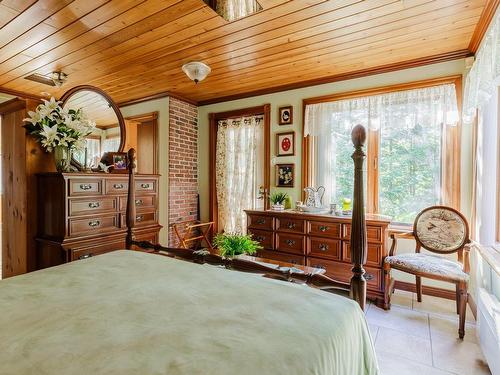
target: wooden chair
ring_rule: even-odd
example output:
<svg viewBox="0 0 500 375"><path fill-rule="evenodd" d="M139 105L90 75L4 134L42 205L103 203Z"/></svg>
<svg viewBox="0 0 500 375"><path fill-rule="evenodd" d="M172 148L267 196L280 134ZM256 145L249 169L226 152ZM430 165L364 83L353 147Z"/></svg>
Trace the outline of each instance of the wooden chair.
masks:
<svg viewBox="0 0 500 375"><path fill-rule="evenodd" d="M208 222L204 223L197 221L188 221L172 224L173 229L179 241L179 245L181 248L188 249L190 243L194 242L199 240L201 244L204 240L208 248L212 253L214 249L208 237L208 233L209 234L213 226L214 222Z"/></svg>
<svg viewBox="0 0 500 375"><path fill-rule="evenodd" d="M384 262L385 291L384 300L385 309L390 309L390 300L394 287L394 279L391 279L390 272L392 268L415 275L416 283L417 301L422 302L422 291L421 276L456 284L456 294L457 314L459 314L459 336L462 340L464 333L469 275L469 231L468 224L464 216L456 210L446 206L433 206L425 209L418 214L414 222L413 231L408 233L392 234L391 237L393 241L390 251ZM415 239L416 243L415 253L396 255L397 238ZM422 248L437 254L445 254L458 253L458 263L438 255L424 254L420 252Z"/></svg>

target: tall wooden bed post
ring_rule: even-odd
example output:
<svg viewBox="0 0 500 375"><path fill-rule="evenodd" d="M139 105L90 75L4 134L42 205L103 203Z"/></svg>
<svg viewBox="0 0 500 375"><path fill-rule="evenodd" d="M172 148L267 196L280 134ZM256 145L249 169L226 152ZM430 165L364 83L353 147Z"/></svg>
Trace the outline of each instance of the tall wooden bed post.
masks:
<svg viewBox="0 0 500 375"><path fill-rule="evenodd" d="M352 272L353 274L350 282L351 298L357 301L364 311L366 299L366 281L364 276L365 271L362 265L366 263L367 251L367 242L366 225L364 203L363 178L363 167L365 156L363 149L366 138L366 131L362 125L358 125L353 128L351 136L355 150L352 156L354 163L354 183L353 202L351 232L350 238L351 260L353 265Z"/></svg>
<svg viewBox="0 0 500 375"><path fill-rule="evenodd" d="M135 149L131 148L127 154L129 180L128 185L128 196L126 210L126 223L127 227L126 244L126 249L132 249L133 245L134 237L133 230L135 226L136 211L135 198L135 174L136 162L135 157L136 153Z"/></svg>
<svg viewBox="0 0 500 375"><path fill-rule="evenodd" d="M127 250L135 247L139 249L149 249L158 254L201 264L207 263L238 271L261 274L267 277L287 281L301 283L336 294L340 294L355 300L364 311L366 303L366 283L363 266L366 260L367 240L363 196L363 164L365 156L363 146L366 139L366 134L363 126L359 125L352 130L352 139L355 149L352 157L355 165L354 182L354 193L351 234L350 242L351 246L352 275L350 285L333 279L321 274L298 272L292 268L277 268L249 260L234 258L225 258L207 251L197 251L180 248L167 248L160 245L134 239L134 231L136 214L135 201L135 149L128 150L128 167L129 177L126 219L127 229L126 244Z"/></svg>

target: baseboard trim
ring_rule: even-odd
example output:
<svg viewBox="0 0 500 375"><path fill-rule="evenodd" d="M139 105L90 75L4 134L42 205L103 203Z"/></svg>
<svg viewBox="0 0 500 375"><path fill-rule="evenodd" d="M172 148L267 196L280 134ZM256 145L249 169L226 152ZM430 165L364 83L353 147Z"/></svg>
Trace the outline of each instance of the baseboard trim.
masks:
<svg viewBox="0 0 500 375"><path fill-rule="evenodd" d="M473 297L469 292L468 294L468 303L472 313L476 321L477 321L477 305Z"/></svg>
<svg viewBox="0 0 500 375"><path fill-rule="evenodd" d="M455 291L429 286L423 285L422 288L422 294L453 300L457 297ZM416 293L416 288L415 284L407 282L399 281L395 281L395 289L397 289Z"/></svg>

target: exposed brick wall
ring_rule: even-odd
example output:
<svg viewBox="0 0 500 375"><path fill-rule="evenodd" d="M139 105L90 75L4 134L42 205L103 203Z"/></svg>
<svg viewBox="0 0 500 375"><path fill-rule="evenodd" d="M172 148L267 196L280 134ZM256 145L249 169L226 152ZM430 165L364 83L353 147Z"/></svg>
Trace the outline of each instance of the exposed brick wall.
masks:
<svg viewBox="0 0 500 375"><path fill-rule="evenodd" d="M189 220L196 220L197 216L198 172L197 156L198 152L197 141L198 132L197 115L197 108L196 106L172 97L169 97L169 193L168 204L169 226L177 222L181 222ZM169 246L178 246L178 240L171 226L169 232Z"/></svg>

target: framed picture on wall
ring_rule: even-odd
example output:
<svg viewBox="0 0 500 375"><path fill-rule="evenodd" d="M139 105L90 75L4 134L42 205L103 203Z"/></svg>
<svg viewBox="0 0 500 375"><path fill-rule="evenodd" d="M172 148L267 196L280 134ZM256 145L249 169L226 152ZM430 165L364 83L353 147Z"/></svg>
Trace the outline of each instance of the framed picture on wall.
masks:
<svg viewBox="0 0 500 375"><path fill-rule="evenodd" d="M279 125L289 125L293 123L293 106L285 106L279 108Z"/></svg>
<svg viewBox="0 0 500 375"><path fill-rule="evenodd" d="M294 185L294 164L277 164L276 167L276 179L275 177L277 187L293 187Z"/></svg>
<svg viewBox="0 0 500 375"><path fill-rule="evenodd" d="M276 156L291 156L295 155L295 132L288 132L284 133L276 133Z"/></svg>

